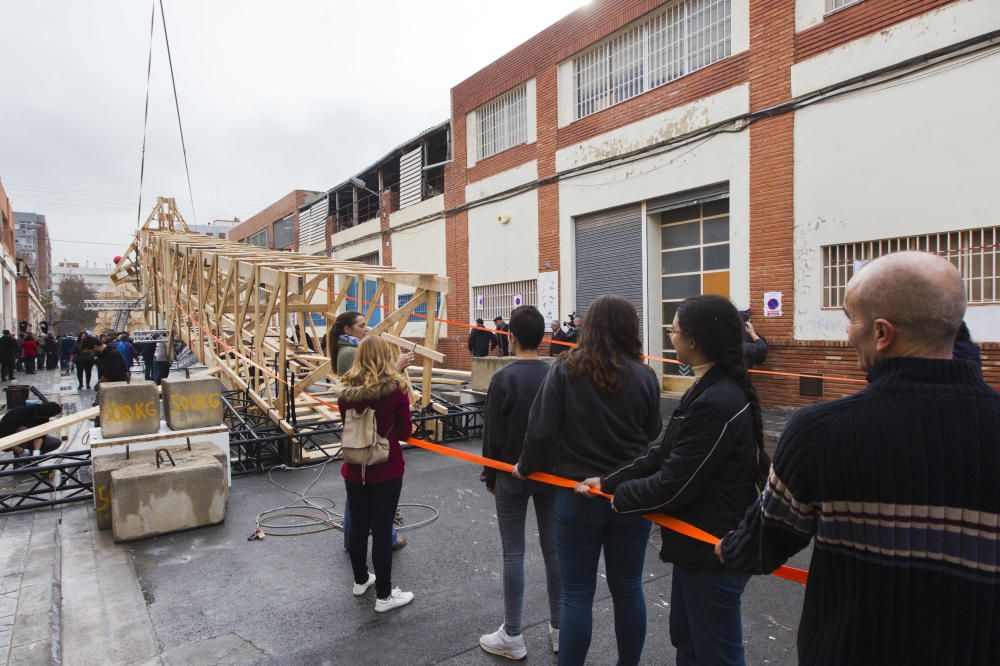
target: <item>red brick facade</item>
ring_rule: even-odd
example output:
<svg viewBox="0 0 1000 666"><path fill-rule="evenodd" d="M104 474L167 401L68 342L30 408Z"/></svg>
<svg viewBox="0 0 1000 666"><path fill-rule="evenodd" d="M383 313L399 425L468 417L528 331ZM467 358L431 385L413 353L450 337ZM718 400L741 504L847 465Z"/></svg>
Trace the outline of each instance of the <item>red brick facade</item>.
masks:
<svg viewBox="0 0 1000 666"><path fill-rule="evenodd" d="M662 86L560 128L557 119L557 64L665 3L652 0L597 0L569 15L451 89L454 161L446 170L446 211L465 205L465 186L536 159L540 179L556 175L555 151L709 95L749 82L751 112L770 108L791 100L791 67L795 63L942 6L955 0L866 0L826 16L820 24L799 33L795 30L796 0L749 0L749 49ZM794 176L794 114L789 113L755 121L749 128L750 156L750 302L759 309L765 291L782 291L785 317L760 320L759 329L772 343L769 361L762 369L778 372L806 372L862 379L853 350L844 343L794 340L794 268L793 264ZM536 140L481 160L469 168L466 153L466 116L484 103L533 78L536 86ZM447 270L453 286L447 300L450 319L465 320L469 315L469 292L468 257L469 217L465 211L447 214ZM539 271L561 270L559 227L559 186L554 183L537 187ZM802 405L817 399L800 395L799 378L757 375L763 397L769 404ZM464 343L467 332L453 326L440 344L450 367L467 368L470 360ZM1000 345L986 344L983 349L987 378L1000 385ZM855 391L860 384L825 380L822 398L831 398Z"/></svg>
<svg viewBox="0 0 1000 666"><path fill-rule="evenodd" d="M239 242L245 242L250 237L265 229L269 229L269 247L274 248L274 224L291 214L293 215L293 243L287 249L297 252L299 245L299 220L298 207L303 206L308 196L321 193L311 191L299 190L294 190L230 230L227 239Z"/></svg>

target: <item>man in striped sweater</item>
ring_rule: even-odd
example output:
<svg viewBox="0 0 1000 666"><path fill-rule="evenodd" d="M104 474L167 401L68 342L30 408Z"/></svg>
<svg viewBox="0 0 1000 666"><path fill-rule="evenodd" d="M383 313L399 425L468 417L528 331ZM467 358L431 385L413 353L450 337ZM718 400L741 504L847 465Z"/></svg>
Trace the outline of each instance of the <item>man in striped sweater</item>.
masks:
<svg viewBox="0 0 1000 666"><path fill-rule="evenodd" d="M952 359L951 351L967 303L961 277L949 261L934 255L907 251L877 259L857 273L846 288L847 335L868 375L869 386L853 396L803 409L788 424L777 449L766 490L748 512L739 528L725 537L715 552L728 568L750 573L769 573L816 538L798 637L800 664L999 664L1000 652L1000 394L988 387L973 363Z"/></svg>

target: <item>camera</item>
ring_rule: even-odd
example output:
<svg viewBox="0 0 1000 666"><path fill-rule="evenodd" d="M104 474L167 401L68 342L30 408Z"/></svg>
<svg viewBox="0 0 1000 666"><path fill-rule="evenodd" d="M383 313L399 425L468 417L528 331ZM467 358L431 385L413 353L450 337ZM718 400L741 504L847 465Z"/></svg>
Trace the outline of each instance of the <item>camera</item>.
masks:
<svg viewBox="0 0 1000 666"><path fill-rule="evenodd" d="M574 327L574 320L578 315L572 312L567 315L567 320L562 324L566 327L572 330Z"/></svg>

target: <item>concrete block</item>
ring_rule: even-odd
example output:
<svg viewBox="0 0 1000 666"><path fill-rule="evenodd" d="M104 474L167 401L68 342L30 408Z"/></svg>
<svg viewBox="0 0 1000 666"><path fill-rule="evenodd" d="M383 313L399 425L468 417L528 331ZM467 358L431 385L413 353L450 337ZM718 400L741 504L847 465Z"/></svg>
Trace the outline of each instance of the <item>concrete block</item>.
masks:
<svg viewBox="0 0 1000 666"><path fill-rule="evenodd" d="M112 472L123 467L128 464L149 463L154 460L152 451L131 452L128 456L124 453L117 453L92 457L91 471L93 484L95 514L98 528L102 530L111 529L112 525L111 504L111 476Z"/></svg>
<svg viewBox="0 0 1000 666"><path fill-rule="evenodd" d="M156 386L153 382L137 381L135 382L102 382L98 394L102 434L107 438L113 438L158 433L160 423L159 402Z"/></svg>
<svg viewBox="0 0 1000 666"><path fill-rule="evenodd" d="M186 529L221 523L225 517L227 491L225 469L213 455L175 456L173 465L168 461L157 467L155 463L140 463L123 467L112 472L111 477L112 528L115 542L129 541Z"/></svg>
<svg viewBox="0 0 1000 666"><path fill-rule="evenodd" d="M180 430L214 426L223 423L223 406L221 398L222 384L218 378L208 377L193 379L163 379L162 384L162 391L165 419L171 430Z"/></svg>
<svg viewBox="0 0 1000 666"><path fill-rule="evenodd" d="M489 356L487 357L474 357L472 360L470 388L474 391L487 391L493 374L502 368L517 360L515 357L503 357ZM541 359L550 362L554 361L556 357L541 357Z"/></svg>

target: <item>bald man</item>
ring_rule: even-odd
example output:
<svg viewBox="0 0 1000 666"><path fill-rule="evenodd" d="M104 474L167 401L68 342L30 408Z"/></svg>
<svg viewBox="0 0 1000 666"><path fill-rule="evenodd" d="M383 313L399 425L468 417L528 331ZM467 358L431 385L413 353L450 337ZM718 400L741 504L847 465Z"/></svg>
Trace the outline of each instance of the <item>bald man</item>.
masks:
<svg viewBox="0 0 1000 666"><path fill-rule="evenodd" d="M847 287L844 306L848 338L868 376L869 386L853 396L803 409L790 421L778 445L767 487L736 530L725 537L715 551L727 567L747 573L769 573L815 540L798 637L798 655L800 664L1000 664L1000 395L986 385L974 363L951 359L954 340L965 311L965 295L960 275L948 261L931 254L906 252L877 259L856 274Z"/></svg>

